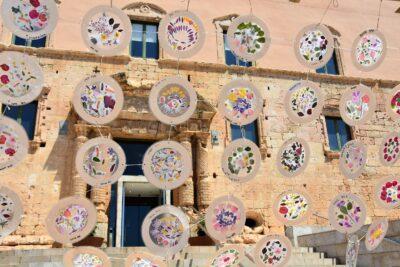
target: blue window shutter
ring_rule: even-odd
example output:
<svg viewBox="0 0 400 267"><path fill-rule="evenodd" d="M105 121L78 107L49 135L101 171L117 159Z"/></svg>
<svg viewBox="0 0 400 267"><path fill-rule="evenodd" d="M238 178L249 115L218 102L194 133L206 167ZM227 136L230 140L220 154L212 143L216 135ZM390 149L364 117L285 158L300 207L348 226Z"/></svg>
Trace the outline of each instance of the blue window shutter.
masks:
<svg viewBox="0 0 400 267"><path fill-rule="evenodd" d="M243 125L244 131L244 137L252 141L256 144L259 145L259 138L258 133L257 120L253 122L244 126ZM239 126L232 124L231 125L231 140L233 141L242 138L242 134L240 126Z"/></svg>
<svg viewBox="0 0 400 267"><path fill-rule="evenodd" d="M340 119L338 121L338 127L340 139L341 145L342 148L348 141L352 140L351 139L351 132L349 127L345 122Z"/></svg>
<svg viewBox="0 0 400 267"><path fill-rule="evenodd" d="M336 53L334 51L332 55L332 56L325 66L322 67L316 70L317 73L330 74L335 75L339 75L339 71L338 66Z"/></svg>
<svg viewBox="0 0 400 267"><path fill-rule="evenodd" d="M33 40L31 41L31 45L29 46L38 48L45 47L46 47L46 38L47 40L46 36L39 39L35 40Z"/></svg>
<svg viewBox="0 0 400 267"><path fill-rule="evenodd" d="M225 64L229 66L234 65L248 67L252 66L252 62L247 62L243 61L236 57L236 56L231 50L228 43L226 30L223 33L223 37L225 56Z"/></svg>
<svg viewBox="0 0 400 267"><path fill-rule="evenodd" d="M150 24L146 25L146 58L150 58L157 59L159 58L159 48L157 30L157 26L155 25L148 25Z"/></svg>
<svg viewBox="0 0 400 267"><path fill-rule="evenodd" d="M336 151L340 150L340 149L337 137L336 122L335 118L330 117L326 117L326 125L327 127L329 144L330 148L332 151Z"/></svg>
<svg viewBox="0 0 400 267"><path fill-rule="evenodd" d="M16 45L23 46L27 46L27 40L14 35L13 38L13 44Z"/></svg>
<svg viewBox="0 0 400 267"><path fill-rule="evenodd" d="M4 113L4 106L3 109L4 115L9 117L15 120L23 126L30 140L33 140L35 131L36 121L37 109L38 103L39 102L35 101L28 104L21 106L10 106L8 110L7 108Z"/></svg>
<svg viewBox="0 0 400 267"><path fill-rule="evenodd" d="M144 25L137 23L132 23L132 33L130 51L130 55L133 57L143 57L143 41Z"/></svg>

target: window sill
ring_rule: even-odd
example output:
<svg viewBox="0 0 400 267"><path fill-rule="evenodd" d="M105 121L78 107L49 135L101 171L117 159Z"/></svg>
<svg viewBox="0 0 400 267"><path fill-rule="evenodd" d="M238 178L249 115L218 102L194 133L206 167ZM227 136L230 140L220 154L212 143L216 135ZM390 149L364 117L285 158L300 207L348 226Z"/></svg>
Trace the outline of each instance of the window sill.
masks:
<svg viewBox="0 0 400 267"><path fill-rule="evenodd" d="M326 157L326 158L330 160L335 159L339 159L340 157L340 151L334 151L329 148L326 146L324 146L324 154Z"/></svg>
<svg viewBox="0 0 400 267"><path fill-rule="evenodd" d="M30 140L29 143L29 149L28 149L30 154L34 154L38 149L40 146L42 142L40 140L34 139L35 140Z"/></svg>

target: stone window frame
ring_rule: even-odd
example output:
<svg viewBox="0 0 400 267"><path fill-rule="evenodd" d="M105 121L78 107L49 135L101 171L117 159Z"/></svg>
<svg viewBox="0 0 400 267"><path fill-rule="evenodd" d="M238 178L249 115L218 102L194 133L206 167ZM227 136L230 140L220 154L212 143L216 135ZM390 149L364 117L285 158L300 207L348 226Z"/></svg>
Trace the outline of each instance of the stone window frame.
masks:
<svg viewBox="0 0 400 267"><path fill-rule="evenodd" d="M123 7L122 9L128 16L131 22L133 21L153 23L158 25L163 17L167 14L166 10L165 10L157 5L149 3L143 2L134 2ZM164 52L160 45L159 47L159 59L164 59ZM130 42L124 53L130 56ZM153 60L157 61L158 59L147 58L144 60Z"/></svg>

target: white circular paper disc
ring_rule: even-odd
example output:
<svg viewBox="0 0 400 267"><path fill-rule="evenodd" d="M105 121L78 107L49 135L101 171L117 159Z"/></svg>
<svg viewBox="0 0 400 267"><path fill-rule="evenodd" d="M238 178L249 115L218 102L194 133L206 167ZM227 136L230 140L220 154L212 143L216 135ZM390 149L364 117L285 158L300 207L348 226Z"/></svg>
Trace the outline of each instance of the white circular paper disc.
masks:
<svg viewBox="0 0 400 267"><path fill-rule="evenodd" d="M312 199L306 191L297 189L295 190L289 190L284 192L278 196L275 200L273 207L273 212L276 218L280 221L285 225L289 226L298 224L303 222L307 220L310 215L312 211Z"/></svg>
<svg viewBox="0 0 400 267"><path fill-rule="evenodd" d="M225 245L225 246L221 248L212 256L208 262L207 266L214 267L238 267L240 263L244 258L245 256L245 252L243 247L239 245Z"/></svg>
<svg viewBox="0 0 400 267"><path fill-rule="evenodd" d="M123 149L113 140L101 137L98 137L90 140L83 144L79 149L76 156L75 161L76 168L79 175L83 180L92 186L99 187L114 183L123 175L126 167L126 158Z"/></svg>
<svg viewBox="0 0 400 267"><path fill-rule="evenodd" d="M380 66L384 59L386 55L387 46L385 37L379 30L375 29L370 29L361 33L355 40L353 44L351 53L354 66L361 71L371 71L375 69Z"/></svg>
<svg viewBox="0 0 400 267"><path fill-rule="evenodd" d="M177 125L189 120L195 111L197 104L197 95L191 84L184 79L178 76L172 76L174 77L169 77L162 80L153 87L149 96L149 106L151 111L156 118L163 123L171 125Z"/></svg>
<svg viewBox="0 0 400 267"><path fill-rule="evenodd" d="M255 61L263 57L267 51L270 45L271 39L270 34L268 28L264 22L259 18L252 15L248 15L235 18L232 23L229 27L227 34L229 47L234 54L243 59L247 61Z"/></svg>
<svg viewBox="0 0 400 267"><path fill-rule="evenodd" d="M240 234L244 227L246 219L245 208L241 200L233 196L229 195L228 196L224 196L214 199L213 201L207 209L205 217L205 223L208 234L213 238L221 242L223 242L232 236Z"/></svg>
<svg viewBox="0 0 400 267"><path fill-rule="evenodd" d="M9 51L0 53L0 102L5 105L19 106L27 104L35 100L41 93L43 87L44 79L42 70L36 58L17 52L7 52Z"/></svg>
<svg viewBox="0 0 400 267"><path fill-rule="evenodd" d="M142 167L143 167L144 174L150 183L159 188L165 190L172 190L182 185L192 172L192 163L190 154L184 146L174 141L161 141L152 145L145 153Z"/></svg>
<svg viewBox="0 0 400 267"><path fill-rule="evenodd" d="M142 238L146 247L153 253L156 255L168 257L177 253L187 246L190 234L189 229L189 222L185 214L179 208L169 205L163 205L151 210L146 216L143 222L141 230L142 234Z"/></svg>
<svg viewBox="0 0 400 267"><path fill-rule="evenodd" d="M203 24L199 18L192 12L184 10L175 11L166 15L161 21L158 29L160 45L168 54L177 58L188 58L194 55L203 47L205 40L205 32Z"/></svg>
<svg viewBox="0 0 400 267"><path fill-rule="evenodd" d="M366 234L365 241L365 245L367 249L367 250L371 251L378 247L385 237L386 234L389 226L387 218L381 218L383 219L378 219L373 222L369 227Z"/></svg>
<svg viewBox="0 0 400 267"><path fill-rule="evenodd" d="M256 245L254 251L254 259L257 267L271 266L275 266L277 267L282 266L286 266L290 259L292 254L292 245L290 241L287 237L282 235L272 234L273 235L268 235L259 240Z"/></svg>
<svg viewBox="0 0 400 267"><path fill-rule="evenodd" d="M298 175L302 173L306 168L308 164L310 157L310 150L308 144L304 139L295 137L297 138L292 138L284 142L279 151L277 155L276 165L278 170L283 176L288 177L293 177Z"/></svg>
<svg viewBox="0 0 400 267"><path fill-rule="evenodd" d="M29 141L25 129L18 123L16 121L5 116L0 116L0 170L1 170L15 166L25 158L28 152Z"/></svg>
<svg viewBox="0 0 400 267"><path fill-rule="evenodd" d="M299 32L295 40L294 47L294 51L297 58L300 63L306 67L312 69L317 69L322 67L326 65L331 58L333 54L334 48L334 40L332 35L329 29L325 26L321 24L313 24L305 27Z"/></svg>
<svg viewBox="0 0 400 267"><path fill-rule="evenodd" d="M222 169L226 176L231 180L237 182L246 182L252 179L256 176L261 164L261 155L259 149L257 145L251 141L246 139L237 139L229 144L225 149L222 159L221 163Z"/></svg>
<svg viewBox="0 0 400 267"><path fill-rule="evenodd" d="M288 116L291 121L295 123L308 123L318 118L321 114L324 104L325 99L323 94L319 86L313 82L305 81L301 81L294 84L287 92L284 101L285 109Z"/></svg>
<svg viewBox="0 0 400 267"><path fill-rule="evenodd" d="M58 11L57 6L54 0L4 0L1 7L1 11L4 25L14 34L19 37L30 40L40 39L51 33L55 29L58 19Z"/></svg>
<svg viewBox="0 0 400 267"><path fill-rule="evenodd" d="M380 180L377 184L375 188L375 198L380 207L387 209L391 209L396 208L400 206L400 178L399 178L395 176L389 176L391 177L386 177Z"/></svg>
<svg viewBox="0 0 400 267"><path fill-rule="evenodd" d="M145 253L133 253L128 256L128 257L125 262L125 267L167 267L167 265L162 261L149 254Z"/></svg>
<svg viewBox="0 0 400 267"><path fill-rule="evenodd" d="M343 175L350 179L355 179L361 175L364 170L366 164L367 158L367 149L365 145L361 141L357 140L353 140L348 142L343 146L340 154L339 163L339 168Z"/></svg>
<svg viewBox="0 0 400 267"><path fill-rule="evenodd" d="M396 132L393 132L383 137L383 141L381 143L379 151L379 158L382 165L386 166L390 166L394 165L397 161L400 155L400 134Z"/></svg>
<svg viewBox="0 0 400 267"><path fill-rule="evenodd" d="M22 218L23 212L23 208L22 203L20 198L14 191L7 187L1 185L0 190L0 226L1 224L0 233L0 239L4 238L16 230L20 223Z"/></svg>
<svg viewBox="0 0 400 267"><path fill-rule="evenodd" d="M353 126L364 124L366 122L371 118L375 111L376 103L376 98L371 89L366 86L360 84L356 86L351 88L350 88L343 93L340 100L340 113L342 118L348 125Z"/></svg>
<svg viewBox="0 0 400 267"><path fill-rule="evenodd" d="M75 90L73 98L73 105L76 112L82 119L91 124L100 125L109 123L116 119L123 107L124 98L122 90L118 83L113 79L111 77L99 75L94 75L86 78L78 84Z"/></svg>
<svg viewBox="0 0 400 267"><path fill-rule="evenodd" d="M82 37L87 47L94 52L102 56L114 56L124 51L129 44L131 38L132 28L128 15L121 10L115 7L106 6L102 5L103 6L97 6L91 9L84 17L81 26L81 31Z"/></svg>
<svg viewBox="0 0 400 267"><path fill-rule="evenodd" d="M75 243L81 241L92 232L96 224L97 216L96 208L91 201L85 198L77 196L73 196L71 197L63 198L52 208L47 217L45 222L46 228L50 236L57 242L64 244Z"/></svg>
<svg viewBox="0 0 400 267"><path fill-rule="evenodd" d="M111 267L111 262L106 253L99 249L94 247L77 247L69 250L65 253L63 259L63 263L65 267Z"/></svg>
<svg viewBox="0 0 400 267"><path fill-rule="evenodd" d="M364 225L367 213L367 211L364 203L357 195L350 193L339 193L331 202L329 208L329 220L332 227L336 230L340 232L345 234L349 234L353 233L357 231Z"/></svg>
<svg viewBox="0 0 400 267"><path fill-rule="evenodd" d="M246 125L251 123L257 119L262 110L263 104L263 100L259 90L251 82L241 79L237 79L230 82L223 87L220 93L219 97L218 106L219 112L225 116L232 124L239 125Z"/></svg>
<svg viewBox="0 0 400 267"><path fill-rule="evenodd" d="M400 119L400 85L397 85L396 87L392 89L391 93L389 95L386 100L386 113L396 122L398 122Z"/></svg>

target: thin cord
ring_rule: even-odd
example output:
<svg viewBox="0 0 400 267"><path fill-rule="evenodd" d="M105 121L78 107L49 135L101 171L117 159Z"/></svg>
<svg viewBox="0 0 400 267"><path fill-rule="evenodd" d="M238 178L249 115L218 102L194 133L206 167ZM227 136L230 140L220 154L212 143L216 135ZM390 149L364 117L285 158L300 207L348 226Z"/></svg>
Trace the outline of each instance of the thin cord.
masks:
<svg viewBox="0 0 400 267"><path fill-rule="evenodd" d="M102 138L103 138L103 136L101 132L100 128L98 124L95 124L95 126L98 130L99 133Z"/></svg>
<svg viewBox="0 0 400 267"><path fill-rule="evenodd" d="M113 0L110 0L110 6L113 7Z"/></svg>
<svg viewBox="0 0 400 267"><path fill-rule="evenodd" d="M252 3L251 0L249 0L250 10L250 14L254 14L253 13Z"/></svg>
<svg viewBox="0 0 400 267"><path fill-rule="evenodd" d="M383 0L381 0L379 6L378 16L376 29L379 29L380 18L381 14L381 9Z"/></svg>
<svg viewBox="0 0 400 267"><path fill-rule="evenodd" d="M321 24L331 5L334 1L335 0L329 0L329 4L325 10L322 17L321 18L320 22L317 24Z"/></svg>
<svg viewBox="0 0 400 267"><path fill-rule="evenodd" d="M7 105L6 105L2 114L3 115L4 115L6 111L12 109Z"/></svg>
<svg viewBox="0 0 400 267"><path fill-rule="evenodd" d="M187 3L186 11L187 10L188 11L189 10L190 0L188 0Z"/></svg>

